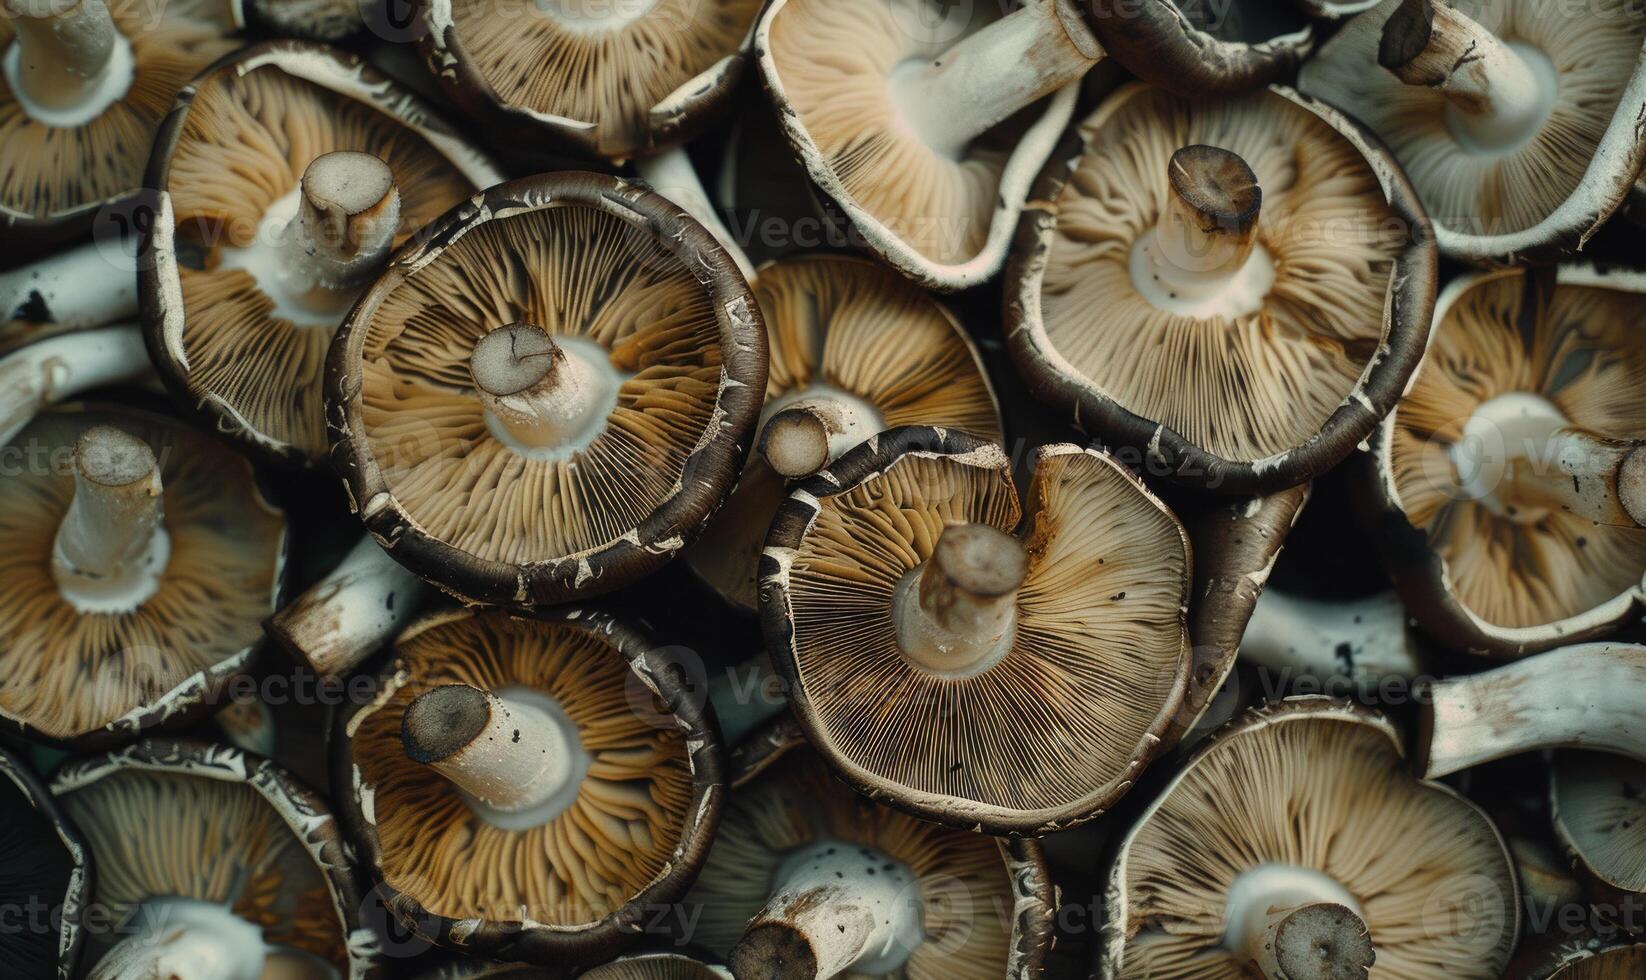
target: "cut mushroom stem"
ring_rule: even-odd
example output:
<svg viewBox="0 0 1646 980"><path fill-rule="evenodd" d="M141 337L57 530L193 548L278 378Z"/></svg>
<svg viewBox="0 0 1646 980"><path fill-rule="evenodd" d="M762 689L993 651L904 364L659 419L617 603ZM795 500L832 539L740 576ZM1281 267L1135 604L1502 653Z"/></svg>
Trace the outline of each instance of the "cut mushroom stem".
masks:
<svg viewBox="0 0 1646 980"><path fill-rule="evenodd" d="M1263 930L1254 937L1254 948L1248 952L1253 965L1266 980L1362 980L1367 977L1376 957L1367 925L1355 911L1341 904L1319 902L1272 910L1262 918Z"/></svg>
<svg viewBox="0 0 1646 980"><path fill-rule="evenodd" d="M823 841L786 856L776 872L777 887L761 911L755 915L730 955L729 964L738 980L823 980L843 973L884 974L897 972L921 937L918 888L912 874L902 864L877 851L844 843Z"/></svg>
<svg viewBox="0 0 1646 980"><path fill-rule="evenodd" d="M1100 45L1071 0L1040 0L1030 3L959 41L932 61L893 72L891 92L905 123L937 154L957 159L973 139L1035 101L1081 78L1103 57Z"/></svg>
<svg viewBox="0 0 1646 980"><path fill-rule="evenodd" d="M526 827L539 824L559 811L576 791L574 755L577 751L566 727L549 706L516 694L506 698L465 685L443 685L421 695L408 706L402 721L402 741L408 758L437 770L477 803L482 816L499 817L495 822L511 826L510 816L523 818Z"/></svg>
<svg viewBox="0 0 1646 980"><path fill-rule="evenodd" d="M905 658L915 665L944 676L969 676L990 667L1010 648L1017 621L1017 594L1027 575L1028 559L1020 540L989 525L954 524L944 529L929 560L906 574L894 599L893 614L898 644Z"/></svg>
<svg viewBox="0 0 1646 980"><path fill-rule="evenodd" d="M6 316L61 327L96 327L138 317L136 242L135 231L118 240L102 240L63 251L31 264L0 272L0 309Z"/></svg>
<svg viewBox="0 0 1646 980"><path fill-rule="evenodd" d="M129 42L117 31L105 0L4 0L2 5L16 32L16 44L4 53L5 76L27 112L43 121L77 125L86 111L94 116L128 88L131 80L131 52Z"/></svg>
<svg viewBox="0 0 1646 980"><path fill-rule="evenodd" d="M371 536L363 537L332 572L268 620L267 630L287 650L323 678L340 678L351 673L370 655L392 639L416 615L433 589L390 557Z"/></svg>
<svg viewBox="0 0 1646 980"><path fill-rule="evenodd" d="M1506 43L1448 3L1431 0L1404 0L1385 23L1378 53L1379 64L1408 85L1438 89L1457 111L1451 119L1462 135L1485 147L1508 147L1522 142L1537 127L1552 100L1551 79L1534 59L1542 56Z"/></svg>
<svg viewBox="0 0 1646 980"><path fill-rule="evenodd" d="M197 900L174 899L147 903L137 909L131 922L140 928L108 951L87 975L89 980L265 980L270 950L257 926L233 914L228 908Z"/></svg>
<svg viewBox="0 0 1646 980"><path fill-rule="evenodd" d="M595 424L606 416L601 407L611 393L602 391L604 379L579 357L573 356L539 325L521 322L499 328L483 336L472 350L469 364L471 375L489 414L514 445L546 450L585 442Z"/></svg>
<svg viewBox="0 0 1646 980"><path fill-rule="evenodd" d="M87 430L78 441L73 454L75 493L56 534L51 570L62 594L82 612L128 612L155 593L169 553L168 539L162 524L162 503L160 469L152 449L144 441L116 428L100 425Z"/></svg>
<svg viewBox="0 0 1646 980"><path fill-rule="evenodd" d="M677 146L655 155L636 159L635 164L637 173L660 194L677 204L709 231L733 259L746 279L753 283L757 274L752 261L725 224L709 196L686 150Z"/></svg>
<svg viewBox="0 0 1646 980"><path fill-rule="evenodd" d="M1198 144L1177 149L1167 165L1169 191L1155 230L1150 265L1154 284L1139 283L1149 296L1162 291L1175 301L1197 301L1223 293L1232 279L1245 270L1253 254L1263 195L1254 172L1238 154L1216 147Z"/></svg>
<svg viewBox="0 0 1646 980"><path fill-rule="evenodd" d="M400 219L400 195L388 165L374 155L351 151L333 151L312 159L301 179L297 215L288 244L287 260L292 277L302 284L308 304L318 309L352 302L357 291L377 275L386 263Z"/></svg>
<svg viewBox="0 0 1646 980"><path fill-rule="evenodd" d="M797 393L777 403L776 410L765 423L758 438L759 450L774 471L790 479L798 479L815 473L839 456L882 430L883 420L871 404L843 392L813 389Z"/></svg>

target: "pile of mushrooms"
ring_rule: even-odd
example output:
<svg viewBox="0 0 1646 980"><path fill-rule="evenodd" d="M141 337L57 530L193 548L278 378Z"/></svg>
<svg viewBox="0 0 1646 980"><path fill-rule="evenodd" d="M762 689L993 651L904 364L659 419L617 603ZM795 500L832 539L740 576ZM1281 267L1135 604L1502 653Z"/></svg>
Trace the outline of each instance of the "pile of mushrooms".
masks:
<svg viewBox="0 0 1646 980"><path fill-rule="evenodd" d="M25 980L1249 980L1641 980L1646 966L1646 18L1634 0L172 0L0 0L0 974Z"/></svg>

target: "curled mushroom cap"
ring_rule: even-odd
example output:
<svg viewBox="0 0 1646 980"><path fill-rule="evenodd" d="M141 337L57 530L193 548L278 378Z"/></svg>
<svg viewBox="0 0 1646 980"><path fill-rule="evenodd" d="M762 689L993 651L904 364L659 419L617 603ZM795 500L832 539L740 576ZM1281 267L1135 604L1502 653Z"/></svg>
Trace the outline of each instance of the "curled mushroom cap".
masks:
<svg viewBox="0 0 1646 980"><path fill-rule="evenodd" d="M5 166L0 168L0 254L37 259L39 244L86 234L100 206L134 198L142 185L149 148L179 89L200 69L233 48L234 17L226 0L173 0L157 7L139 0L8 0L0 9L0 45L5 68L0 83L0 144L6 147Z"/></svg>
<svg viewBox="0 0 1646 980"><path fill-rule="evenodd" d="M1604 634L1629 617L1640 603L1646 558L1642 473L1646 458L1633 455L1646 431L1646 352L1638 342L1637 327L1646 311L1646 277L1571 265L1549 273L1496 272L1461 278L1448 286L1437 307L1429 349L1407 392L1373 439L1374 474L1364 483L1382 517L1378 536L1402 597L1424 630L1456 647L1493 655L1519 655Z"/></svg>
<svg viewBox="0 0 1646 980"><path fill-rule="evenodd" d="M698 545L686 553L692 569L733 605L752 613L758 604L756 576L759 553L772 518L785 494L784 477L806 477L871 435L892 427L917 424L951 427L994 442L1001 439L999 408L975 347L949 311L883 265L847 256L813 255L770 263L761 268L754 292L766 322L770 365L756 453L745 467L737 487Z"/></svg>
<svg viewBox="0 0 1646 980"><path fill-rule="evenodd" d="M894 975L916 980L983 980L1002 976L1039 978L1050 943L1053 893L1040 845L1029 839L1000 840L943 828L882 807L840 785L794 727L778 721L749 737L743 765L730 773L734 787L708 860L681 908L697 922L695 938L717 954L727 956L736 976L795 980Z"/></svg>
<svg viewBox="0 0 1646 980"><path fill-rule="evenodd" d="M1578 9L1554 0L1516 0L1512 2L1387 0L1349 22L1302 67L1299 87L1360 119L1386 142L1411 179L1432 218L1442 252L1467 261L1509 261L1578 250L1624 200L1646 157L1646 137L1637 128L1646 100L1646 21L1628 0L1601 0Z"/></svg>
<svg viewBox="0 0 1646 980"><path fill-rule="evenodd" d="M760 0L613 0L601 4L571 0L506 0L502 4L465 0L422 0L416 5L427 29L419 42L430 67L454 102L520 137L550 135L589 153L618 161L690 137L729 96L739 80L745 63L744 45L760 7Z"/></svg>
<svg viewBox="0 0 1646 980"><path fill-rule="evenodd" d="M766 331L747 283L707 231L642 185L596 174L561 173L500 184L431 225L425 243L398 256L349 317L330 354L328 396L337 464L367 527L399 561L456 595L482 602L529 605L614 589L659 567L694 539L736 479L757 419L766 377Z"/></svg>
<svg viewBox="0 0 1646 980"><path fill-rule="evenodd" d="M773 523L761 564L763 625L774 663L791 683L789 702L819 749L853 786L874 798L943 824L1029 834L1092 818L1119 798L1162 747L1190 683L1191 657L1186 622L1191 566L1187 536L1175 516L1128 472L1104 454L1066 445L1042 448L1028 494L1030 516L1023 540L1013 536L1022 515L1003 451L953 431L910 426L876 436L794 490Z"/></svg>
<svg viewBox="0 0 1646 980"><path fill-rule="evenodd" d="M1111 874L1102 976L1122 978L1240 977L1256 961L1269 977L1368 977L1379 980L1499 977L1514 947L1519 925L1519 896L1514 867L1504 841L1483 812L1442 785L1417 781L1404 772L1399 733L1378 715L1325 698L1296 698L1255 709L1207 741L1126 836ZM1290 955L1303 953L1321 972L1276 972L1261 960L1278 952L1283 970Z"/></svg>
<svg viewBox="0 0 1646 980"><path fill-rule="evenodd" d="M1569 956L1560 968L1551 976L1550 980L1632 980L1646 974L1646 944L1616 946L1598 951L1582 951Z"/></svg>
<svg viewBox="0 0 1646 980"><path fill-rule="evenodd" d="M169 417L121 407L70 405L43 412L13 438L4 452L22 463L0 483L0 626L0 718L32 739L84 748L115 742L154 725L179 726L209 710L218 690L248 668L261 639L260 621L275 608L283 578L285 517L264 500L246 463L209 438Z"/></svg>
<svg viewBox="0 0 1646 980"><path fill-rule="evenodd" d="M1646 763L1620 756L1585 752L1562 752L1550 767L1550 798L1555 832L1573 858L1586 872L1612 889L1630 893L1646 893Z"/></svg>
<svg viewBox="0 0 1646 980"><path fill-rule="evenodd" d="M79 955L83 938L80 919L70 911L82 907L90 881L86 848L78 831L66 820L55 800L21 759L0 750L0 819L7 829L0 841L0 904L25 916L12 922L0 936L0 952L8 971L21 978L70 977ZM41 918L28 911L37 909L60 914L54 925L51 913Z"/></svg>
<svg viewBox="0 0 1646 980"><path fill-rule="evenodd" d="M1138 3L1089 3L1094 28L1107 51L1129 71L1146 81L1184 95L1199 96L1237 93L1286 79L1313 47L1315 36L1305 14L1327 15L1325 10L1299 10L1304 6L1344 6L1301 0L1294 4L1272 0L1227 0L1217 4L1204 0L1144 0Z"/></svg>
<svg viewBox="0 0 1646 980"><path fill-rule="evenodd" d="M1345 458L1395 402L1421 355L1434 299L1436 254L1425 218L1388 157L1341 114L1279 87L1217 101L1184 99L1140 84L1118 90L1076 128L1045 170L1020 224L1007 277L1007 332L1016 366L1037 396L1071 412L1081 427L1146 452L1148 470L1223 493L1265 492L1302 483Z"/></svg>
<svg viewBox="0 0 1646 980"><path fill-rule="evenodd" d="M262 457L290 463L317 463L327 449L321 390L325 355L335 329L360 291L384 265L391 248L458 201L501 178L487 159L467 146L418 99L352 56L309 43L278 42L247 48L204 72L182 95L154 147L150 175L160 195L151 259L138 276L147 340L156 364L177 402Z"/></svg>
<svg viewBox="0 0 1646 980"><path fill-rule="evenodd" d="M702 862L717 821L723 790L719 736L642 637L607 616L573 610L535 620L492 613L454 612L427 616L402 634L383 673L384 693L343 722L335 778L351 828L405 923L427 939L482 955L556 965L597 963L638 940L644 911L679 899Z"/></svg>
<svg viewBox="0 0 1646 980"><path fill-rule="evenodd" d="M360 898L341 833L323 800L274 765L229 748L204 743L155 739L103 755L66 763L52 780L52 790L84 836L97 872L90 898L116 928L89 935L85 955L91 980L143 980L154 976L230 980L290 977L306 980L355 980L370 974L375 938L359 924Z"/></svg>

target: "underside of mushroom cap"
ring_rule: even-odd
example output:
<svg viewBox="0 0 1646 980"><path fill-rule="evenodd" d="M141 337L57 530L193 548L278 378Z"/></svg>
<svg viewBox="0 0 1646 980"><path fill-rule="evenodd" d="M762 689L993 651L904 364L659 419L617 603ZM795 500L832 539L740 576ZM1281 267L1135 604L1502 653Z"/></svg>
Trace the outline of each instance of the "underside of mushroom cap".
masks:
<svg viewBox="0 0 1646 980"><path fill-rule="evenodd" d="M1550 980L1632 980L1646 974L1646 943L1615 947L1595 952L1585 952L1573 957L1551 976Z"/></svg>
<svg viewBox="0 0 1646 980"><path fill-rule="evenodd" d="M1380 136L1399 161L1429 212L1443 254L1473 262L1513 262L1577 251L1624 200L1646 157L1646 140L1638 131L1638 118L1646 106L1646 23L1630 0L1599 0L1578 10L1557 0L1459 0L1448 4L1506 43L1535 67L1538 94L1546 101L1533 128L1509 145L1486 147L1460 142L1456 116L1440 88L1408 84L1379 64L1379 46L1386 25L1402 0L1387 0L1351 20L1302 67L1299 88L1355 116Z"/></svg>
<svg viewBox="0 0 1646 980"><path fill-rule="evenodd" d="M346 721L336 773L345 813L376 874L393 893L396 913L427 939L501 959L561 964L599 962L634 942L643 912L679 898L705 854L717 820L722 790L720 748L709 722L649 655L650 643L608 617L576 610L538 620L499 613L452 612L429 616L402 634L384 674L385 693ZM468 797L440 772L410 758L401 738L406 710L421 694L447 685L464 685L496 694L546 697L563 713L589 763L565 808L539 825L507 830L478 816Z"/></svg>
<svg viewBox="0 0 1646 980"><path fill-rule="evenodd" d="M1191 565L1187 537L1172 513L1108 456L1066 445L1042 449L1029 491L1028 574L1015 598L1015 629L994 659L960 675L926 668L902 643L900 585L929 561L945 528L962 522L1011 532L1021 515L1003 452L956 432L913 427L881 434L797 488L774 521L762 562L762 620L775 665L791 681L790 703L813 740L852 785L872 798L948 825L1031 834L1088 820L1116 801L1163 746L1161 736L1183 701L1190 668L1186 618Z"/></svg>
<svg viewBox="0 0 1646 980"><path fill-rule="evenodd" d="M1589 752L1562 752L1550 767L1551 801L1555 831L1570 854L1582 867L1609 887L1628 893L1646 893L1646 763L1619 756Z"/></svg>
<svg viewBox="0 0 1646 980"><path fill-rule="evenodd" d="M1497 489L1483 498L1467 481L1466 449L1518 451L1511 419L1496 417L1497 408L1520 399L1599 437L1639 438L1646 423L1646 356L1635 334L1646 306L1646 281L1629 274L1568 265L1543 276L1506 271L1467 277L1450 284L1438 306L1428 352L1407 393L1374 438L1375 477L1367 482L1384 511L1386 533L1379 535L1404 600L1426 630L1459 647L1479 652L1519 655L1600 635L1629 615L1639 602L1646 565L1646 531L1604 525L1559 509L1519 516L1491 504ZM1531 458L1528 465L1550 469L1556 461Z"/></svg>
<svg viewBox="0 0 1646 980"><path fill-rule="evenodd" d="M1129 71L1148 82L1185 95L1199 96L1240 93L1287 78L1314 45L1314 32L1303 13L1285 0L1225 0L1219 4L1202 0L1145 0L1134 4L1090 3L1091 20L1105 49Z"/></svg>
<svg viewBox="0 0 1646 980"><path fill-rule="evenodd" d="M1485 814L1444 786L1413 780L1403 765L1399 733L1379 715L1326 698L1301 698L1254 709L1209 740L1125 837L1110 879L1103 976L1169 978L1244 976L1244 963L1227 940L1244 892L1263 893L1261 876L1279 871L1345 892L1368 927L1376 953L1371 980L1430 980L1499 977L1515 945L1519 924L1519 889L1507 847Z"/></svg>
<svg viewBox="0 0 1646 980"><path fill-rule="evenodd" d="M43 228L55 221L84 219L88 228L95 209L107 202L135 195L144 184L144 172L155 133L180 90L201 69L236 46L228 36L236 27L230 4L221 0L172 0L158 8L141 0L106 0L116 31L130 43L131 80L123 95L88 122L75 126L53 126L32 116L11 86L0 79L0 144L7 148L0 172L0 229L19 240L0 247L0 254L32 236L21 229ZM10 17L0 18L0 52L14 54L15 28Z"/></svg>
<svg viewBox="0 0 1646 980"><path fill-rule="evenodd" d="M67 910L81 907L90 884L86 850L78 831L67 822L54 799L22 760L0 750L0 814L7 831L0 843L0 900L9 909ZM77 960L83 937L80 920L66 913L55 924L49 915L43 921L31 916L12 923L0 937L0 950L8 970L21 977L68 977Z"/></svg>
<svg viewBox="0 0 1646 980"><path fill-rule="evenodd" d="M500 173L413 96L352 56L313 44L280 42L251 47L214 66L184 93L154 148L149 177L164 195L157 221L154 263L139 276L147 337L156 364L178 402L263 457L290 463L317 464L327 451L322 391L326 351L347 306L334 312L294 306L281 282L282 248L293 235L303 174L317 157L340 150L368 154L388 165L401 202L395 244L480 188L501 179Z"/></svg>
<svg viewBox="0 0 1646 980"><path fill-rule="evenodd" d="M399 561L450 591L475 601L528 606L611 590L659 567L692 541L733 484L750 445L766 377L766 330L745 279L707 231L644 186L602 175L562 173L501 184L435 222L421 246L400 255L355 308L328 356L328 394L337 464L368 527ZM522 321L566 351L606 391L604 405L590 401L581 440L524 448L500 427L471 374L471 355L480 337Z"/></svg>
<svg viewBox="0 0 1646 980"><path fill-rule="evenodd" d="M419 0L427 31L421 39L426 58L449 94L462 106L500 118L520 132L545 132L588 153L619 161L674 140L686 139L727 96L741 75L745 46L760 7L759 0L619 0L593 4L562 0L505 0L501 4L464 0Z"/></svg>
<svg viewBox="0 0 1646 980"><path fill-rule="evenodd" d="M42 413L13 439L7 451L30 463L0 481L0 561L0 667L0 717L37 740L88 747L119 741L156 724L181 725L205 710L212 693L247 668L262 637L260 622L276 608L284 558L285 517L262 498L249 465L203 434L165 416L117 407L65 406ZM146 442L158 461L169 556L152 595L128 612L83 612L64 594L53 575L55 541L76 492L76 476L69 460L82 433L97 425L115 427Z"/></svg>
<svg viewBox="0 0 1646 980"><path fill-rule="evenodd" d="M1434 296L1436 254L1426 221L1397 171L1350 121L1326 107L1278 87L1220 101L1188 100L1140 84L1120 89L1071 133L1040 178L1021 222L1007 278L1008 340L1017 367L1038 397L1073 411L1078 426L1146 453L1146 471L1225 493L1269 492L1302 483L1347 457L1396 400L1420 358ZM1231 152L1249 166L1263 195L1252 254L1228 288L1191 304L1147 275L1158 226L1174 192L1166 176L1174 154L1197 144Z"/></svg>

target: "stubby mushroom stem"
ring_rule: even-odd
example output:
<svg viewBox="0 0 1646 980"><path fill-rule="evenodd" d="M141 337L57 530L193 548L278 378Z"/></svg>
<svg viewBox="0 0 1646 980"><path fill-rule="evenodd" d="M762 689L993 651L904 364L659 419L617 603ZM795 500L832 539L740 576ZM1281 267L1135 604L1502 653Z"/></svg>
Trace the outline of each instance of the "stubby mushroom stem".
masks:
<svg viewBox="0 0 1646 980"><path fill-rule="evenodd" d="M380 273L391 249L400 218L400 195L388 165L373 155L351 151L333 151L312 159L301 178L297 216L291 227L287 258L291 274L307 288L306 298L315 309L353 302L355 292Z"/></svg>
<svg viewBox="0 0 1646 980"><path fill-rule="evenodd" d="M267 630L287 650L325 679L347 676L369 656L395 636L416 614L433 589L390 557L372 537L363 537L331 573L268 620Z"/></svg>
<svg viewBox="0 0 1646 980"><path fill-rule="evenodd" d="M595 369L580 356L572 355L539 325L521 322L504 326L485 335L475 344L469 362L471 375L491 420L503 430L498 434L513 446L526 449L568 449L586 445L597 434L617 395L613 380Z"/></svg>
<svg viewBox="0 0 1646 980"><path fill-rule="evenodd" d="M836 842L822 841L788 855L777 869L777 888L730 953L729 964L737 980L822 980L849 971L866 974L892 973L899 969L921 937L918 885L911 873L900 863L875 850Z"/></svg>
<svg viewBox="0 0 1646 980"><path fill-rule="evenodd" d="M143 440L110 426L95 426L81 435L74 452L75 488L73 498L56 535L52 563L53 575L63 596L83 612L128 612L154 594L169 557L169 540L162 524L162 491L159 465L151 448Z"/></svg>
<svg viewBox="0 0 1646 980"><path fill-rule="evenodd" d="M26 112L49 125L76 126L92 120L128 89L132 78L132 55L129 41L117 31L104 0L4 0L0 4L16 29L16 41L4 54L4 73Z"/></svg>
<svg viewBox="0 0 1646 980"><path fill-rule="evenodd" d="M1378 684L1389 678L1411 679L1421 672L1415 632L1397 595L1391 591L1358 600L1323 600L1294 596L1270 587L1259 596L1241 639L1239 655L1242 660L1284 675L1282 681L1311 680L1320 685L1331 678L1345 678L1355 684Z"/></svg>
<svg viewBox="0 0 1646 980"><path fill-rule="evenodd" d="M1263 919L1264 928L1250 955L1252 963L1266 980L1365 980L1376 957L1367 926L1356 912L1342 904L1318 902L1270 911Z"/></svg>
<svg viewBox="0 0 1646 980"><path fill-rule="evenodd" d="M724 248L738 266L745 278L752 282L756 279L756 270L744 249L728 229L710 198L687 152L683 147L676 146L655 155L636 159L635 164L637 173L660 194L677 204L707 229Z"/></svg>
<svg viewBox="0 0 1646 980"><path fill-rule="evenodd" d="M227 908L200 901L179 899L149 903L139 908L133 921L145 926L110 949L88 974L88 980L229 980L264 980L269 949L258 927L234 914Z"/></svg>
<svg viewBox="0 0 1646 980"><path fill-rule="evenodd" d="M1431 0L1404 0L1384 25L1378 55L1379 64L1409 85L1438 89L1457 112L1449 119L1456 133L1483 150L1517 146L1535 132L1552 102L1553 70L1530 59L1547 59L1539 53L1507 44L1448 3Z"/></svg>
<svg viewBox="0 0 1646 980"><path fill-rule="evenodd" d="M816 388L793 393L776 403L777 410L765 423L758 438L760 452L774 471L791 480L814 474L840 455L883 429L883 419L871 404L843 392Z"/></svg>
<svg viewBox="0 0 1646 980"><path fill-rule="evenodd" d="M1273 282L1273 264L1256 246L1263 193L1254 172L1238 154L1216 147L1196 143L1177 150L1169 161L1166 176L1169 190L1155 229L1138 240L1133 253L1131 277L1138 292L1159 308L1192 314L1213 313L1236 315L1258 308Z"/></svg>
<svg viewBox="0 0 1646 980"><path fill-rule="evenodd" d="M568 724L555 715L557 707L546 696L518 690L501 696L464 685L445 685L422 694L408 706L402 721L402 741L408 757L441 773L470 797L480 815L497 825L517 829L540 825L561 811L575 796L579 778L577 758L581 751Z"/></svg>
<svg viewBox="0 0 1646 980"><path fill-rule="evenodd" d="M892 96L905 122L935 153L956 159L973 139L1035 101L1081 78L1103 57L1100 45L1071 0L1035 0L965 38L928 63L897 70L891 77Z"/></svg>
<svg viewBox="0 0 1646 980"><path fill-rule="evenodd" d="M899 584L892 608L898 643L905 658L920 667L945 676L968 676L988 668L1010 649L1017 621L1017 594L1027 575L1029 560L1019 539L985 524L955 524L944 529L929 560L909 572Z"/></svg>

